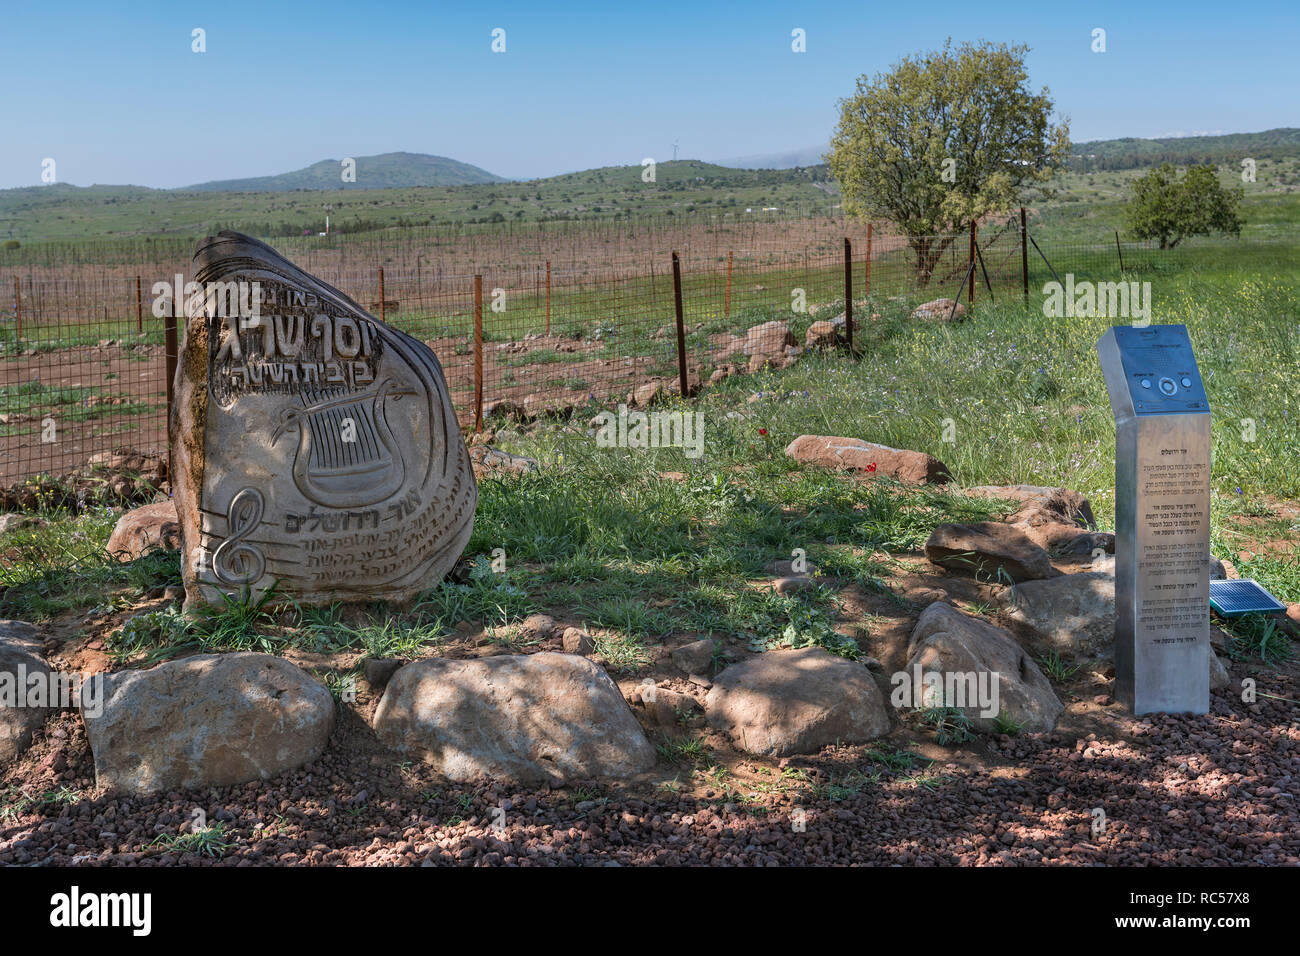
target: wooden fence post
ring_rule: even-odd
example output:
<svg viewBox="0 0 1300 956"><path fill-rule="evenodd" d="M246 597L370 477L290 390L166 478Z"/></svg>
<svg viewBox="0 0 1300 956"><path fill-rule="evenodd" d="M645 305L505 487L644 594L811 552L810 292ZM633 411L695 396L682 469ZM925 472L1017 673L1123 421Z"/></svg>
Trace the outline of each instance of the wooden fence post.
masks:
<svg viewBox="0 0 1300 956"><path fill-rule="evenodd" d="M20 343L22 338L22 322L21 291L20 278L15 275L14 282L15 296L16 344Z"/></svg>
<svg viewBox="0 0 1300 956"><path fill-rule="evenodd" d="M1023 294L1026 304L1029 300L1028 241L1026 213L1025 208L1021 206L1020 211L1021 234L1022 268Z"/></svg>
<svg viewBox="0 0 1300 956"><path fill-rule="evenodd" d="M672 260L674 291L674 300L678 357L680 394L683 399L688 395L682 291L680 261L677 251L672 251Z"/></svg>
<svg viewBox="0 0 1300 956"><path fill-rule="evenodd" d="M143 329L142 318L142 295L141 278L138 274L135 281L136 291L137 333L142 333Z"/></svg>
<svg viewBox="0 0 1300 956"><path fill-rule="evenodd" d="M1119 258L1119 266L1121 274L1124 272L1124 267L1122 255L1122 248L1120 244L1120 239L1117 229L1115 232L1115 236L1117 251Z"/></svg>
<svg viewBox="0 0 1300 956"><path fill-rule="evenodd" d="M475 417L474 432L482 431L483 404L483 347L482 324L482 276L478 273L474 277L474 387Z"/></svg>
<svg viewBox="0 0 1300 956"><path fill-rule="evenodd" d="M378 270L379 296L379 317L381 322L385 322L385 292L384 271L381 266Z"/></svg>
<svg viewBox="0 0 1300 956"><path fill-rule="evenodd" d="M852 259L851 240L846 236L843 241L844 249L844 286L845 306L846 340L849 351L853 352L853 332L854 326L853 317L852 278Z"/></svg>
<svg viewBox="0 0 1300 956"><path fill-rule="evenodd" d="M549 338L551 331L551 290L552 286L551 279L551 263L548 259L546 263L546 334Z"/></svg>

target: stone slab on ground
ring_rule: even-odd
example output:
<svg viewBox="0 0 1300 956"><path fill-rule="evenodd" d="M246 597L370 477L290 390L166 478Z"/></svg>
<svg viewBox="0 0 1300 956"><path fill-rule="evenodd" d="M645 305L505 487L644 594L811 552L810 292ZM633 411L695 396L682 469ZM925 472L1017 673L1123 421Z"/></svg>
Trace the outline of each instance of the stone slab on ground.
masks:
<svg viewBox="0 0 1300 956"><path fill-rule="evenodd" d="M122 562L135 560L155 550L175 551L181 548L180 526L175 503L171 500L144 505L125 512L118 520L106 545L106 553Z"/></svg>
<svg viewBox="0 0 1300 956"><path fill-rule="evenodd" d="M619 778L645 771L654 764L655 752L620 692L602 668L576 655L543 652L529 655L502 655L473 660L429 659L406 665L392 677L372 721L378 737L398 752L420 757L452 780L469 781L481 776L521 783L539 783L598 778Z"/></svg>
<svg viewBox="0 0 1300 956"><path fill-rule="evenodd" d="M727 667L715 679L704 703L709 726L727 735L739 750L772 757L813 753L834 742L859 743L888 733L892 724L885 699L865 666L814 647L795 650L772 650Z"/></svg>
<svg viewBox="0 0 1300 956"><path fill-rule="evenodd" d="M1010 619L1026 627L1036 639L1051 649L1076 656L1093 656L1110 653L1113 649L1115 630L1115 580L1113 570L1080 572L1045 580L1026 581L1000 593L997 599Z"/></svg>
<svg viewBox="0 0 1300 956"><path fill-rule="evenodd" d="M1083 494L1064 487L1040 486L1024 484L1002 486L992 485L973 486L962 490L963 494L986 498L1006 499L1017 502L1022 506L1029 502L1037 502L1046 509L1055 513L1063 520L1078 524L1085 528L1096 528L1096 519L1089 500Z"/></svg>
<svg viewBox="0 0 1300 956"><path fill-rule="evenodd" d="M97 784L113 792L142 794L171 790L233 785L260 779L312 762L322 754L335 724L336 705L326 686L293 664L268 654L241 653L202 655L165 663L151 669L120 672L103 677L101 713L83 709L86 732L94 758Z"/></svg>
<svg viewBox="0 0 1300 956"><path fill-rule="evenodd" d="M993 680L997 682L998 711L989 714L991 707L968 694L961 708L977 731L988 733L997 732L999 713L1017 724L1026 732L1051 732L1064 709L1050 682L1030 656L1009 633L987 621L964 614L947 603L937 602L924 609L914 628L908 650L908 675L919 665L921 673L976 675L976 687L981 686L979 674L988 674L983 686L990 687ZM942 700L936 706L957 706L957 702ZM964 693L974 689L963 686Z"/></svg>
<svg viewBox="0 0 1300 956"><path fill-rule="evenodd" d="M33 735L57 708L45 706L30 706L28 679L34 675L40 675L40 679L48 688L51 671L43 656L39 632L35 626L22 621L0 620L0 768L16 760L31 743Z"/></svg>
<svg viewBox="0 0 1300 956"><path fill-rule="evenodd" d="M1015 583L1054 577L1060 573L1053 567L1049 553L1034 542L1019 528L1000 522L980 522L973 524L944 523L935 527L924 548L929 561L949 569L988 577L995 582L1003 574Z"/></svg>
<svg viewBox="0 0 1300 956"><path fill-rule="evenodd" d="M944 483L950 480L948 469L942 462L926 453L893 448L851 437L800 435L785 448L786 455L800 462L838 470L845 470L865 475L888 476L915 483Z"/></svg>

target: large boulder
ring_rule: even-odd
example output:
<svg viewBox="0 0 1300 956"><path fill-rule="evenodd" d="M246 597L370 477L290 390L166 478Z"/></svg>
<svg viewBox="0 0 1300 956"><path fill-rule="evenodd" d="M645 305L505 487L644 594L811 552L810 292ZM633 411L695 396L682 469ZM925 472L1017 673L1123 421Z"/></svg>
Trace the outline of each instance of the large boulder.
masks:
<svg viewBox="0 0 1300 956"><path fill-rule="evenodd" d="M45 687L50 687L51 672L43 656L38 631L33 625L19 621L2 620L0 624L0 768L11 763L30 745L34 731L40 728L56 708L48 706L32 706L29 679L36 674Z"/></svg>
<svg viewBox="0 0 1300 956"><path fill-rule="evenodd" d="M1095 531L1096 522L1088 499L1080 493L1064 488L1043 488L1022 485L1004 489L1008 493L989 497L1007 497L1020 501L1020 506L1006 521L1024 532L1031 540L1052 554L1066 556L1088 556L1098 552L1114 553L1114 534Z"/></svg>
<svg viewBox="0 0 1300 956"><path fill-rule="evenodd" d="M372 720L378 737L398 752L420 757L453 781L467 781L483 776L524 785L606 777L621 778L649 769L656 755L620 692L602 668L581 656L544 652L529 655L503 655L474 660L429 659L405 665L391 678Z"/></svg>
<svg viewBox="0 0 1300 956"><path fill-rule="evenodd" d="M797 340L791 332L788 323L782 320L774 320L750 328L747 333L743 350L745 355L784 356L786 347L797 345Z"/></svg>
<svg viewBox="0 0 1300 956"><path fill-rule="evenodd" d="M889 733L891 722L885 699L865 666L815 647L792 650L772 650L727 667L715 678L705 703L709 726L731 738L739 750L772 757L813 753L833 742L858 743Z"/></svg>
<svg viewBox="0 0 1300 956"><path fill-rule="evenodd" d="M996 579L1005 574L1013 583L1053 577L1060 573L1053 567L1049 553L1034 542L1021 530L1011 525L998 522L981 522L969 525L946 523L936 526L925 546L926 555L934 563L944 567Z"/></svg>
<svg viewBox="0 0 1300 956"><path fill-rule="evenodd" d="M896 449L855 438L809 435L800 435L785 448L786 455L800 462L838 470L846 470L865 475L888 476L915 483L943 483L951 480L947 467L941 462L926 453Z"/></svg>
<svg viewBox="0 0 1300 956"><path fill-rule="evenodd" d="M176 551L181 547L180 526L174 501L169 501L146 505L126 511L118 520L106 546L106 553L120 561L132 561L153 551Z"/></svg>
<svg viewBox="0 0 1300 956"><path fill-rule="evenodd" d="M328 688L293 664L273 656L255 652L197 656L163 664L149 670L120 672L103 677L102 699L94 710L83 703L83 715L95 765L97 784L114 792L142 794L175 789L233 785L266 778L317 759L324 750L335 723L336 706Z"/></svg>
<svg viewBox="0 0 1300 956"><path fill-rule="evenodd" d="M1040 486L1023 484L1001 486L991 485L973 486L962 490L964 494L989 499L1007 499L1022 505L1031 502L1036 502L1058 515L1060 519L1087 528L1096 527L1096 520L1088 498L1081 493L1062 487Z"/></svg>
<svg viewBox="0 0 1300 956"><path fill-rule="evenodd" d="M1115 622L1115 579L1113 570L1076 573L1044 580L1026 581L1002 592L998 598L1008 616L1026 628L1043 644L1060 652L1085 656L1108 654L1113 650Z"/></svg>
<svg viewBox="0 0 1300 956"><path fill-rule="evenodd" d="M1116 617L1114 558L1096 562L1105 569L1066 575L1048 580L1025 582L1002 592L998 599L1008 617L1026 629L1030 638L1047 648L1074 657L1096 657L1113 660ZM1212 648L1207 648L1211 690L1222 689L1230 685L1229 672Z"/></svg>
<svg viewBox="0 0 1300 956"><path fill-rule="evenodd" d="M471 534L477 496L476 482L439 361L430 347L368 314L356 301L300 269L258 239L224 231L199 243L194 259L195 272L175 378L170 433L171 483L182 535L182 568L187 602L224 606L226 596L248 592L255 600L276 586L278 595L304 606L344 601L406 601L439 583L459 558Z"/></svg>
<svg viewBox="0 0 1300 956"><path fill-rule="evenodd" d="M805 348L809 350L835 348L845 341L846 322L841 316L838 321L819 320L810 324L805 333Z"/></svg>
<svg viewBox="0 0 1300 956"><path fill-rule="evenodd" d="M999 714L1020 725L1026 732L1051 732L1064 707L1038 666L1008 632L986 621L963 614L947 603L937 602L926 608L917 622L910 641L907 679L933 672L940 674L944 687L958 688L964 700L943 699L940 706L959 706L977 731L988 733L997 731ZM981 699L970 691L982 689L996 692L996 698ZM973 675L974 685L958 680L958 675ZM926 701L913 692L913 707Z"/></svg>

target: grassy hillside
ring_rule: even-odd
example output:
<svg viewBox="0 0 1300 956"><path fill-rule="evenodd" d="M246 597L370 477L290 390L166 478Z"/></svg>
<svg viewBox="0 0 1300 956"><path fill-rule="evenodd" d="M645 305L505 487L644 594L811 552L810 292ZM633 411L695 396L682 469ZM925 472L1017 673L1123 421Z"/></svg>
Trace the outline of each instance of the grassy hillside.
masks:
<svg viewBox="0 0 1300 956"><path fill-rule="evenodd" d="M475 166L446 157L402 152L355 158L355 182L342 182L342 160L326 159L299 170L276 175L206 182L188 187L184 191L213 192L242 192L259 191L280 192L294 190L358 190L426 186L455 186L497 182L504 182L503 178Z"/></svg>
<svg viewBox="0 0 1300 956"><path fill-rule="evenodd" d="M24 244L118 237L168 236L189 241L228 227L272 239L322 231L328 206L332 232L349 233L438 224L525 223L708 213L742 216L774 207L782 213L809 214L828 212L839 205L838 189L825 165L786 169L737 169L691 160L662 162L654 170L654 182L645 182L641 166L604 167L524 182L497 181L446 185L397 185L419 176L492 175L451 159L397 153L358 159L358 184L349 187L339 181L339 164L332 159L284 176L203 184L186 190L160 190L131 186L48 186L0 190L0 240L14 239ZM1240 184L1240 160L1247 155L1257 161L1256 183L1244 184L1248 198L1300 192L1300 129L1278 129L1261 133L1159 140L1111 140L1076 144L1076 163L1059 181L1060 193L1051 201L1028 200L1046 222L1097 221L1105 233L1118 226L1131 181L1156 162L1218 162L1225 183ZM310 183L323 188L301 188L290 183ZM377 183L392 183L384 188L358 188Z"/></svg>
<svg viewBox="0 0 1300 956"><path fill-rule="evenodd" d="M77 187L64 184L0 191L0 238L31 242L121 236L172 235L197 239L226 227L265 237L280 237L324 230L325 205L331 206L331 231L347 232L442 223L528 222L710 211L736 212L767 207L822 209L839 202L825 166L793 170L737 170L691 160L659 163L654 182L643 182L641 167L606 167L526 182L497 182L472 185L358 190L337 189L287 192L231 192L159 190L126 186Z"/></svg>
<svg viewBox="0 0 1300 956"><path fill-rule="evenodd" d="M1300 157L1300 128L1278 128L1261 132L1208 136L1157 138L1127 138L1081 142L1072 145L1071 169L1078 172L1132 169L1157 165L1167 162L1178 165L1212 163L1237 166L1243 158L1278 160Z"/></svg>

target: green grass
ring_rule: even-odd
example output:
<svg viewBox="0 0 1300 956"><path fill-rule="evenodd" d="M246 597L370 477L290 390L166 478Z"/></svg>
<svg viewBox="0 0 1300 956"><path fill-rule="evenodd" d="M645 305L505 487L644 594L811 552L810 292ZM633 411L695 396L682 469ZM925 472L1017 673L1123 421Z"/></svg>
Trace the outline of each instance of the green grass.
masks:
<svg viewBox="0 0 1300 956"><path fill-rule="evenodd" d="M694 737L684 737L678 739L666 740L657 745L657 751L661 759L674 763L682 762L697 763L710 760L712 756L712 750L701 739Z"/></svg>
<svg viewBox="0 0 1300 956"><path fill-rule="evenodd" d="M45 814L77 804L81 799L81 794L66 786L33 794L17 786L8 786L0 797L0 821L10 822L25 814L34 812Z"/></svg>
<svg viewBox="0 0 1300 956"><path fill-rule="evenodd" d="M915 712L921 724L933 730L935 742L942 746L953 746L972 741L976 738L970 717L962 710L952 707L926 707Z"/></svg>
<svg viewBox="0 0 1300 956"><path fill-rule="evenodd" d="M1071 661L1064 657L1057 650L1052 650L1041 656L1037 660L1038 665L1047 676L1056 682L1061 683L1069 680L1079 671L1080 665Z"/></svg>
<svg viewBox="0 0 1300 956"><path fill-rule="evenodd" d="M224 823L219 822L211 826L178 835L160 835L143 848L147 850L156 849L166 853L193 853L215 859L222 859L227 852L235 846L235 841L228 837Z"/></svg>
<svg viewBox="0 0 1300 956"><path fill-rule="evenodd" d="M1102 528L1113 527L1114 428L1094 349L1108 318L1053 319L1015 297L979 298L972 316L957 324L910 320L914 300L873 295L867 309L880 315L860 337L861 355L809 355L789 370L728 379L685 407L699 412L705 425L704 456L688 460L680 450L597 448L583 416L502 434L499 443L542 462L536 474L483 480L469 556L480 556L468 579L443 583L400 612L376 608L345 616L337 609L276 616L241 601L198 621L164 613L144 619L115 639L117 651L132 661L189 647L342 650L406 659L443 643L465 621L510 641L510 629L534 610L559 609L594 628L598 651L620 675L644 670L659 645L674 634L733 641L756 648L817 645L852 658L857 644L845 636L836 591L846 583L887 594L894 569L882 553L917 550L940 521L974 522L1002 514L1006 503L967 497L945 486L912 487L885 479L865 481L791 463L782 449L799 434L849 435L936 455L962 485L1027 483L1073 487L1090 497ZM1189 326L1213 407L1212 548L1288 602L1300 600L1300 575L1294 551L1262 550L1242 561L1246 533L1294 541L1294 523L1275 509L1276 499L1300 500L1294 452L1300 445L1300 272L1294 267L1253 266L1195 248L1179 268L1152 273L1153 320ZM47 528L19 531L0 539L0 616L38 620L115 601L133 604L144 590L179 579L176 558L161 555L120 566L99 554L115 515L92 508L79 518L57 515ZM765 564L802 548L827 585L784 598L754 584L768 580ZM1267 661L1281 660L1293 649L1289 638L1243 632L1241 645ZM705 329L780 314L745 305L730 317L702 314ZM494 574L485 556L500 547L508 555L510 573ZM1059 659L1043 662L1053 680L1069 680L1073 664ZM648 354L671 345L638 339ZM1258 526L1245 529L1231 519L1249 516ZM602 320L588 312L585 329Z"/></svg>
<svg viewBox="0 0 1300 956"><path fill-rule="evenodd" d="M1293 643L1274 621L1263 615L1250 614L1222 621L1224 629L1234 638L1229 647L1229 654L1234 660L1241 661L1253 658L1270 665L1278 665L1294 659L1296 655Z"/></svg>
<svg viewBox="0 0 1300 956"><path fill-rule="evenodd" d="M85 609L104 604L115 595L127 595L138 598L151 589L181 582L179 559L176 553L155 552L131 563L120 563L106 556L104 548L119 513L103 507L86 510L79 515L58 511L48 516L48 525L36 528L23 528L0 537L0 618L43 620L72 609Z"/></svg>

